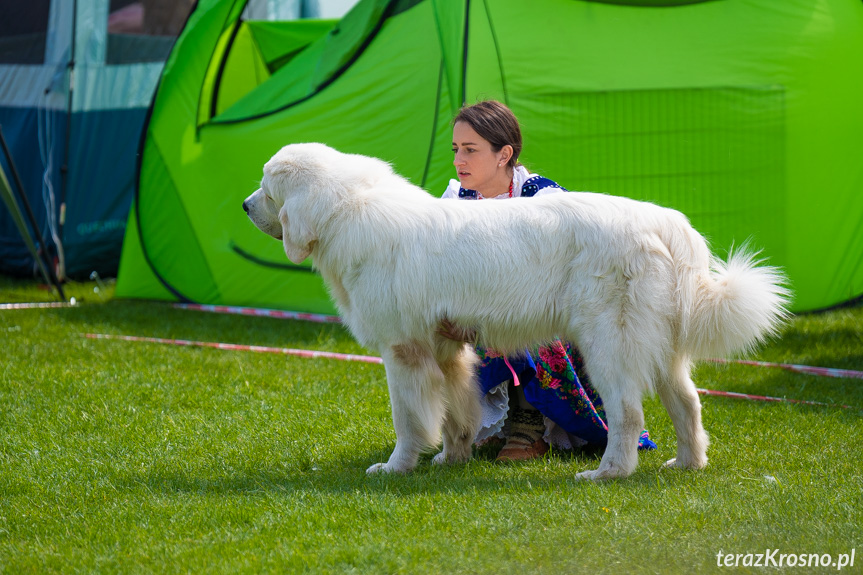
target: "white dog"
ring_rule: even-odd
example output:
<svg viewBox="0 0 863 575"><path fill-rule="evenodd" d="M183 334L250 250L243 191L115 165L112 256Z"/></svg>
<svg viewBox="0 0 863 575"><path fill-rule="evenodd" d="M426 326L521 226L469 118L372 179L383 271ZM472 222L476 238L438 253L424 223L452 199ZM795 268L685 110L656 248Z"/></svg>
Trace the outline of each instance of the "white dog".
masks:
<svg viewBox="0 0 863 575"><path fill-rule="evenodd" d="M412 470L422 449L439 444L442 429L443 451L434 458L435 463L467 461L480 422L478 390L473 382L476 356L470 346L442 337L436 330L444 319L456 326L476 331L480 344L507 354L558 338L577 344L605 408L609 430L607 447L597 469L579 474L582 479L605 479L628 476L636 468L638 437L643 428L642 395L656 390L669 414L677 434L677 456L667 464L685 468L705 467L708 438L702 426L699 397L689 374L692 360L747 350L777 330L787 316L788 293L781 272L772 267L756 267L753 256L735 252L726 264L712 257L704 240L679 212L642 202L594 193L566 193L506 201L440 201L394 173L388 164L375 158L344 154L321 144L295 144L284 147L266 163L261 187L242 204L255 226L282 241L287 257L297 264L310 256L330 290L345 323L362 345L379 352L384 359L397 441L389 461L371 466L367 472Z"/></svg>

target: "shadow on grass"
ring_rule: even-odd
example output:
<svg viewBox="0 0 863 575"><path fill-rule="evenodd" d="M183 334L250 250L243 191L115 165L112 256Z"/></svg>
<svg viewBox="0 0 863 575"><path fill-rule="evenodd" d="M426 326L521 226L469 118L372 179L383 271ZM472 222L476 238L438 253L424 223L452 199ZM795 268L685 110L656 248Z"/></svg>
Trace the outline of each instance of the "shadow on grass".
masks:
<svg viewBox="0 0 863 575"><path fill-rule="evenodd" d="M117 489L134 491L143 488L148 492L166 495L235 496L314 494L323 495L421 496L428 495L468 495L472 493L524 493L526 488L536 492L559 492L562 487L576 491L614 485L627 490L639 490L658 487L669 488L690 484L709 472L665 469L654 460L641 462L633 475L624 479L596 483L576 480L576 473L599 466L601 451L558 452L535 461L501 464L485 458L474 458L469 463L438 466L430 463L430 457L425 457L413 472L368 475L365 470L376 461L385 460L388 454L378 452L341 461L336 468L323 463L320 469L315 466L303 470L258 466L218 474L210 470L164 470L153 472L138 472L112 483Z"/></svg>

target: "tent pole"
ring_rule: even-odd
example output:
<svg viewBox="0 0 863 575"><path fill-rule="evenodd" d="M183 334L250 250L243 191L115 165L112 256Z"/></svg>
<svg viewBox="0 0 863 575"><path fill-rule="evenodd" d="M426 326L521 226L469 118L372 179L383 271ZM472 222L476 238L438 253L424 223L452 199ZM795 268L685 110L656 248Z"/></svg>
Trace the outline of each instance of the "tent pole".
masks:
<svg viewBox="0 0 863 575"><path fill-rule="evenodd" d="M0 145L7 159L13 179L18 190L18 194L27 214L29 220L40 246L41 255L45 262L37 261L41 270L46 276L46 280L56 288L62 301L66 301L65 295L59 281L54 273L47 254L46 245L40 231L30 204L24 192L24 188L14 161L9 149L1 125L0 127ZM47 272L44 266L47 265Z"/></svg>
<svg viewBox="0 0 863 575"><path fill-rule="evenodd" d="M75 66L76 62L77 7L77 0L73 0L72 7L72 31L70 49L70 56L67 66L69 73L69 86L67 96L67 108L63 163L61 165L61 186L60 209L58 228L59 242L63 242L66 213L66 201L68 186L69 157L72 123ZM63 247L61 244L58 248L58 254L60 258L60 270L65 278L65 260Z"/></svg>

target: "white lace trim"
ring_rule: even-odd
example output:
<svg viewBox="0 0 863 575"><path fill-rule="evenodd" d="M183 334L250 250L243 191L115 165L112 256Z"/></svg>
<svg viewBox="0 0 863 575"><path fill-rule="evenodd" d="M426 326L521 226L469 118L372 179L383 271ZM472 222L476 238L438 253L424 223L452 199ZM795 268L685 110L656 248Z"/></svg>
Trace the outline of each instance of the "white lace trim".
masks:
<svg viewBox="0 0 863 575"><path fill-rule="evenodd" d="M475 439L475 443L481 444L492 438L506 438L507 417L509 406L508 388L511 381L505 381L491 390L480 399L482 416L481 427ZM549 418L544 417L545 429L543 440L559 449L568 450L581 447L587 444L585 440L569 434Z"/></svg>
<svg viewBox="0 0 863 575"><path fill-rule="evenodd" d="M475 441L477 443L481 443L493 437L503 437L502 431L507 418L509 402L508 389L509 381L505 381L491 390L480 399L482 414L481 427L477 434Z"/></svg>

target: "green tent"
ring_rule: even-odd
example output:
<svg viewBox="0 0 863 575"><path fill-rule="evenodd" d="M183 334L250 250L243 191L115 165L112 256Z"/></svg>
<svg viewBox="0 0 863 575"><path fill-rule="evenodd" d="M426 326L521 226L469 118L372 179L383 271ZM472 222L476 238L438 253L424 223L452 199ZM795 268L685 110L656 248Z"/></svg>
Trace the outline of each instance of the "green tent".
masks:
<svg viewBox="0 0 863 575"><path fill-rule="evenodd" d="M363 0L338 23L242 21L243 0L201 0L166 63L143 140L138 193L130 216L117 289L118 296L332 312L322 281L309 267L290 265L277 242L256 230L241 210L241 201L258 186L263 163L285 143L319 140L343 151L380 157L409 179L438 196L453 176L450 121L461 103L493 98L506 102L521 120L525 142L524 164L570 189L623 195L680 209L710 240L718 255L747 240L790 274L797 311L825 308L861 295L863 285L863 2L847 0L534 0Z"/></svg>

